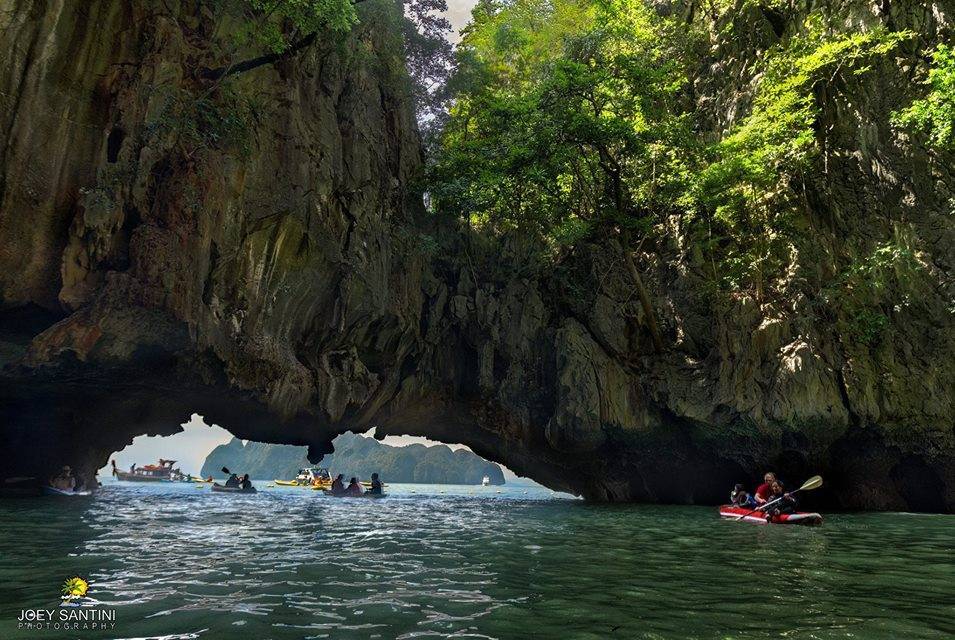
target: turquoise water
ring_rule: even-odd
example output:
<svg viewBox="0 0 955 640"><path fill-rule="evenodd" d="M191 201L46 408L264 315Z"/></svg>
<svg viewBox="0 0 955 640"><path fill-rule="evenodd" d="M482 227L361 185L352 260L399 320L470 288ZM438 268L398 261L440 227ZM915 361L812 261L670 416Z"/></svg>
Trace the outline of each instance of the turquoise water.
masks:
<svg viewBox="0 0 955 640"><path fill-rule="evenodd" d="M831 515L820 528L765 526L719 521L713 508L591 505L536 487L495 488L394 485L385 500L342 500L295 488L266 489L254 496L222 495L188 485L145 485L112 483L94 497L0 501L0 608L0 638L408 638L941 638L955 635L955 517L900 514ZM57 608L62 581L76 574L92 583L85 605L115 612L115 629L107 632L17 629L21 609Z"/></svg>

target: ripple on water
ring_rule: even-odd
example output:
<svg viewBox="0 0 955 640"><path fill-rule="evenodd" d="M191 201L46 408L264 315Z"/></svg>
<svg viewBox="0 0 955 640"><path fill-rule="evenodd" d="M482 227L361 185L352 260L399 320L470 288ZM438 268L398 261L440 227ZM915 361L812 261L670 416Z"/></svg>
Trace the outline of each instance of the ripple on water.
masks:
<svg viewBox="0 0 955 640"><path fill-rule="evenodd" d="M113 484L91 499L24 501L0 505L6 534L0 542L0 578L11 591L1 604L5 619L15 618L19 609L55 604L61 580L75 574L87 576L101 605L118 608L117 633L105 637L140 638L330 638L772 638L932 638L955 634L954 518L943 516L907 517L894 514L836 515L820 528L763 527L719 521L709 508L594 506L521 486L502 494L455 488L395 487L386 501L335 500L316 493L276 488L251 496L223 496L184 485L159 487Z"/></svg>

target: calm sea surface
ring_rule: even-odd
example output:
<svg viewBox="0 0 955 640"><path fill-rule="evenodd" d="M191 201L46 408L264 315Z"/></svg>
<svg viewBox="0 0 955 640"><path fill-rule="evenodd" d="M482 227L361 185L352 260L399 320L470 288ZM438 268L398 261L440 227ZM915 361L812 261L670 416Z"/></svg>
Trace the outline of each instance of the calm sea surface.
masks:
<svg viewBox="0 0 955 640"><path fill-rule="evenodd" d="M393 484L384 500L340 500L299 488L267 488L259 481L259 495L220 495L192 485L110 483L95 496L0 501L0 638L193 638L197 639L336 638L859 638L942 638L955 636L955 517L902 514L831 515L820 529L721 522L712 508L590 505L537 487L488 488ZM59 609L61 583L76 574L91 582L86 607L115 611L116 628L108 632L18 629L21 609Z"/></svg>

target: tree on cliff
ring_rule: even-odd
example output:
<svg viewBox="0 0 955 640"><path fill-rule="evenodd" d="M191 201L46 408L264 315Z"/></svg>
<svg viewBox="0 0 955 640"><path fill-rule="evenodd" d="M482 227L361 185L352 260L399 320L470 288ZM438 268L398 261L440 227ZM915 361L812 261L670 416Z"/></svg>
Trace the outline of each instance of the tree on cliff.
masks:
<svg viewBox="0 0 955 640"><path fill-rule="evenodd" d="M430 184L437 210L459 216L490 233L506 233L513 229L537 234L551 247L555 262L582 242L615 245L634 287L657 350L663 346L653 307L632 256L642 246L646 256L667 242L678 242L685 250L705 256L714 291L751 295L762 304L793 263L804 223L795 220L806 207L806 175L828 152L826 132L820 125L820 101L856 76L864 74L913 34L876 28L861 32L847 27L834 8L813 9L799 27L767 48L736 114L711 114L697 99L695 84L710 60L715 28L733 29L734 3L711 3L709 12L667 10L645 0L481 0L460 47L453 108ZM916 124L944 122L945 101L931 98L903 117ZM713 117L728 119L724 130L714 129ZM941 71L932 78L935 85L945 84Z"/></svg>
<svg viewBox="0 0 955 640"><path fill-rule="evenodd" d="M356 5L374 0L216 0L211 4L225 15L240 15L244 18L233 38L227 62L219 67L204 69L200 75L207 80L218 81L290 58L315 44L322 34L333 37L348 32L359 19ZM451 25L441 14L447 11L446 0L402 0L402 15L394 30L401 37L406 65L412 81L412 90L420 122L428 132L444 119L447 97L441 90L453 64L452 48L446 37ZM239 54L250 49L264 49L262 54L243 58Z"/></svg>

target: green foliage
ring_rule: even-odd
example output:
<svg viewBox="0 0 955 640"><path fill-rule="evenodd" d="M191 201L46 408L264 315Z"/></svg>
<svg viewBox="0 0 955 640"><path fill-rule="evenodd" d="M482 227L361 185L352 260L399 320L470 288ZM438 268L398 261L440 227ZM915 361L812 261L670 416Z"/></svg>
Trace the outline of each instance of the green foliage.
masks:
<svg viewBox="0 0 955 640"><path fill-rule="evenodd" d="M941 43L932 54L932 65L926 82L930 87L928 95L923 99L916 101L909 107L893 115L893 122L898 126L904 126L927 133L931 144L939 148L955 150L955 48Z"/></svg>
<svg viewBox="0 0 955 640"><path fill-rule="evenodd" d="M917 256L910 233L898 229L892 239L878 244L872 251L849 264L840 277L822 292L822 299L836 312L838 328L856 343L873 346L879 342L888 324L888 311L898 312L914 303L922 291L926 268Z"/></svg>
<svg viewBox="0 0 955 640"><path fill-rule="evenodd" d="M593 229L606 225L645 229L657 207L678 206L690 174L686 154L679 151L692 141L677 94L687 79L677 48L683 45L678 28L637 0L615 0L598 3L581 0L518 0L510 4L484 0L477 7L460 49L457 100L444 136L442 156L432 175L432 192L440 209L459 212L475 223L502 229L520 227L532 229L558 245L579 240Z"/></svg>
<svg viewBox="0 0 955 640"><path fill-rule="evenodd" d="M351 0L217 0L218 6L231 14L242 15L244 19L234 33L236 44L260 46L275 53L283 51L300 37L317 31L346 32L358 21L355 8Z"/></svg>
<svg viewBox="0 0 955 640"><path fill-rule="evenodd" d="M820 135L816 132L819 113L816 90L830 90L841 74L859 75L867 71L872 60L886 54L911 35L907 32L890 32L880 29L864 32L839 33L830 29L820 15L813 14L806 20L803 31L768 52L760 72L750 112L721 140L708 149L709 162L701 171L696 194L703 210L713 212L714 220L732 241L724 247L723 281L733 289L742 288L748 281L755 284L757 295L761 298L767 274L780 272L791 259L794 208L801 194L793 185L810 167L821 151Z"/></svg>
<svg viewBox="0 0 955 640"><path fill-rule="evenodd" d="M663 233L662 220L674 215L682 219L682 228L709 258L713 277L724 289L754 291L759 299L794 263L804 176L822 155L825 139L819 125L820 103L912 35L908 32L847 30L820 9L813 12L797 32L780 40L751 70L753 93L733 127L716 141L699 134L708 124L696 110L690 76L705 62L709 36L703 23L687 24L684 16L664 16L643 0L481 0L459 50L458 73L451 83L457 94L438 160L429 178L437 210L458 215L475 225L499 232L519 228L541 234L555 249L623 229L642 235ZM723 5L711 7L720 16L731 10Z"/></svg>
<svg viewBox="0 0 955 640"><path fill-rule="evenodd" d="M147 134L160 137L172 137L190 156L201 150L222 150L231 152L242 158L248 157L253 151L255 124L260 116L261 106L253 99L243 94L227 83L216 87L214 91L204 91L198 94L183 90L163 90L155 100L159 106L156 114L147 122Z"/></svg>

